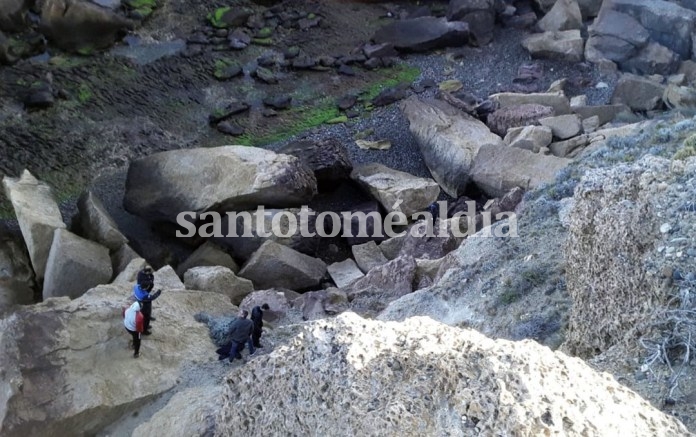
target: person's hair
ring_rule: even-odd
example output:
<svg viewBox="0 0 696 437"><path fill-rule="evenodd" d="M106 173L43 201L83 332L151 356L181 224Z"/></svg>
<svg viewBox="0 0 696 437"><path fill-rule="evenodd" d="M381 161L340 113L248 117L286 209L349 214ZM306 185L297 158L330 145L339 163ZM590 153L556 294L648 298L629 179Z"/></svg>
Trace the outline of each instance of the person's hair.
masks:
<svg viewBox="0 0 696 437"><path fill-rule="evenodd" d="M241 311L241 315L244 319L245 318L248 316L248 311L244 310Z"/></svg>
<svg viewBox="0 0 696 437"><path fill-rule="evenodd" d="M265 310L269 310L269 305L267 303L263 303L265 304L262 304L261 309Z"/></svg>

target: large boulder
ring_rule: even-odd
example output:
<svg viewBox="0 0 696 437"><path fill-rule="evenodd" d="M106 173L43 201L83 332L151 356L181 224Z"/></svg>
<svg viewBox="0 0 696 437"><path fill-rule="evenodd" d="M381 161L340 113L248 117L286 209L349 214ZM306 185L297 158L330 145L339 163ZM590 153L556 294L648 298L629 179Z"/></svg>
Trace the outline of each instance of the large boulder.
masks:
<svg viewBox="0 0 696 437"><path fill-rule="evenodd" d="M305 255L287 247L271 241L266 241L252 256L244 265L240 271L238 276L251 280L257 289L274 288L287 288L293 290L300 290L318 285L326 273L326 264L321 260Z"/></svg>
<svg viewBox="0 0 696 437"><path fill-rule="evenodd" d="M184 284L171 266L166 265L154 272L154 285L155 289L160 289L164 291L175 290L184 290L185 286Z"/></svg>
<svg viewBox="0 0 696 437"><path fill-rule="evenodd" d="M0 31L10 32L21 31L27 26L28 22L27 12L34 2L33 0L0 0Z"/></svg>
<svg viewBox="0 0 696 437"><path fill-rule="evenodd" d="M553 107L531 103L527 103L519 105L503 107L488 115L486 122L491 131L503 137L505 137L510 129L531 125L538 124L540 119L554 115Z"/></svg>
<svg viewBox="0 0 696 437"><path fill-rule="evenodd" d="M305 165L313 171L317 181L321 184L325 182L334 183L339 180L348 178L353 167L346 148L338 139L332 138L318 140L302 140L291 142L277 151L280 153L295 156L301 160Z"/></svg>
<svg viewBox="0 0 696 437"><path fill-rule="evenodd" d="M82 238L63 229L56 229L48 258L43 288L43 298L66 296L72 298L77 298L88 290L101 284L106 284L111 280L113 273L111 259L107 248L91 241Z"/></svg>
<svg viewBox="0 0 696 437"><path fill-rule="evenodd" d="M661 0L614 0L610 2L604 2L603 8L609 8L629 15L636 19L650 34L651 39L675 52L683 59L691 59L692 37L696 20L696 11L684 8L673 2Z"/></svg>
<svg viewBox="0 0 696 437"><path fill-rule="evenodd" d="M222 395L223 386L208 385L204 386L189 388L174 394L167 404L146 421L133 430L132 437L149 437L159 435L185 435L191 437L202 437L214 435L216 416L219 410L218 400Z"/></svg>
<svg viewBox="0 0 696 437"><path fill-rule="evenodd" d="M611 102L614 104L624 104L633 110L642 111L652 110L659 106L666 87L659 83L650 79L627 73L620 77L613 94Z"/></svg>
<svg viewBox="0 0 696 437"><path fill-rule="evenodd" d="M348 287L344 289L350 302L350 308L354 311L364 315L375 316L381 312L391 302L413 291L413 282L415 277L416 267L415 259L409 255L404 255L372 269L362 278L354 282Z"/></svg>
<svg viewBox="0 0 696 437"><path fill-rule="evenodd" d="M515 147L532 151L536 153L543 147L547 147L552 142L553 136L551 129L545 126L524 126L526 127L521 127L510 129L504 139L505 143L511 147Z"/></svg>
<svg viewBox="0 0 696 437"><path fill-rule="evenodd" d="M327 267L328 272L337 287L342 288L348 286L355 281L363 277L364 273L360 269L357 264L353 259L349 258L343 261L334 263Z"/></svg>
<svg viewBox="0 0 696 437"><path fill-rule="evenodd" d="M34 293L35 279L34 274L29 257L23 242L9 235L4 235L0 234L0 313L14 305L19 305L30 304L34 302Z"/></svg>
<svg viewBox="0 0 696 437"><path fill-rule="evenodd" d="M479 148L502 145L504 141L500 137L492 133L487 126L478 120L459 111L445 102L437 100L424 101L413 97L408 99L401 104L401 109L408 119L410 132L415 136L426 164L435 180L447 194L453 197L458 197L464 193L470 178L469 172Z"/></svg>
<svg viewBox="0 0 696 437"><path fill-rule="evenodd" d="M664 91L662 99L669 108L684 109L692 109L696 108L696 89L692 87L674 85L670 83Z"/></svg>
<svg viewBox="0 0 696 437"><path fill-rule="evenodd" d="M78 199L79 220L80 228L83 236L104 246L112 251L116 251L123 245L128 243L128 239L119 231L118 227L107 211L98 197L88 190Z"/></svg>
<svg viewBox="0 0 696 437"><path fill-rule="evenodd" d="M129 167L124 202L126 210L149 220L176 222L179 212L189 211L198 213L213 209L227 211L254 208L261 204L270 207L296 206L306 203L317 193L316 178L297 158L258 148L242 146L226 146L222 147L176 150L159 153L132 161Z"/></svg>
<svg viewBox="0 0 696 437"><path fill-rule="evenodd" d="M246 260L266 241L272 241L309 255L316 255L320 239L319 235L309 236L316 231L315 225L316 213L308 208L304 214L301 209L264 209L262 215L252 211L241 212L236 215L234 225L230 229L230 215L226 214L221 221L224 237L213 237L212 241L229 250L239 259ZM227 233L229 229L235 230L230 237ZM304 228L309 234L302 232Z"/></svg>
<svg viewBox="0 0 696 437"><path fill-rule="evenodd" d="M603 58L620 63L632 57L637 51L648 43L650 34L636 19L629 15L605 7L602 12L588 29L589 33L586 50L586 57L591 61L597 61ZM596 51L598 56L589 55L592 50Z"/></svg>
<svg viewBox="0 0 696 437"><path fill-rule="evenodd" d="M584 55L584 41L579 30L565 30L567 31L546 32L538 34L533 34L523 39L522 44L525 49L535 58L547 58L558 59L570 62L582 62Z"/></svg>
<svg viewBox="0 0 696 437"><path fill-rule="evenodd" d="M387 263L388 259L384 255L382 251L373 240L366 243L358 245L353 245L351 248L356 264L363 273L367 273L374 268Z"/></svg>
<svg viewBox="0 0 696 437"><path fill-rule="evenodd" d="M351 178L357 182L376 199L377 199L387 212L399 211L409 217L416 212L421 211L437 199L440 193L440 188L436 182L430 179L422 178L375 163L357 166L351 174Z"/></svg>
<svg viewBox="0 0 696 437"><path fill-rule="evenodd" d="M675 52L666 47L654 42L651 42L644 47L633 57L621 63L620 67L625 71L643 75L653 74L668 75L674 72L678 69L681 59Z"/></svg>
<svg viewBox="0 0 696 437"><path fill-rule="evenodd" d="M255 306L262 306L264 303L269 305L269 310L263 310L263 320L277 326L288 322L295 323L299 321L299 317L293 317L292 310L296 302L302 295L292 290L275 288L273 289L254 291L245 297L239 306L239 310L248 310L250 313ZM268 327L268 323L264 324Z"/></svg>
<svg viewBox="0 0 696 437"><path fill-rule="evenodd" d="M415 317L400 323L366 320L350 312L334 318L303 325L286 346L260 357L228 375L215 430L221 435L266 433L272 434L352 436L357 435L574 435L590 434L606 436L627 435L644 437L658 435L688 435L688 430L677 419L656 409L635 393L605 374L598 373L581 360L557 353L532 341L492 340L474 330L450 327L426 317Z"/></svg>
<svg viewBox="0 0 696 437"><path fill-rule="evenodd" d="M469 27L467 23L458 21L449 22L444 18L437 18L430 16L394 21L384 26L375 33L372 39L376 44L388 43L393 45L398 51L413 52L418 52L451 46L462 46L468 43L469 37Z"/></svg>
<svg viewBox="0 0 696 437"><path fill-rule="evenodd" d="M206 242L195 250L188 258L177 266L176 272L181 278L190 269L195 267L214 266L220 266L225 267L236 273L239 271L239 267L230 255L212 242Z"/></svg>
<svg viewBox="0 0 696 437"><path fill-rule="evenodd" d="M302 320L315 320L332 316L345 311L349 309L348 300L346 293L338 289L333 288L329 289L309 292L303 294L295 301L294 305L302 311Z"/></svg>
<svg viewBox="0 0 696 437"><path fill-rule="evenodd" d="M516 186L527 190L554 179L557 172L568 164L568 160L537 154L521 149L508 147L497 135L492 134L484 124L470 117L441 101L423 101L411 98L401 106L409 121L411 133L415 136L424 159L434 178L451 197L459 197L464 194L468 184L472 182L485 193L492 197L500 197Z"/></svg>
<svg viewBox="0 0 696 437"><path fill-rule="evenodd" d="M582 28L582 15L577 0L558 0L551 9L537 24L542 31L562 31Z"/></svg>
<svg viewBox="0 0 696 437"><path fill-rule="evenodd" d="M461 244L463 237L458 237L452 233L452 225L451 221L439 220L432 229L427 221L420 221L414 224L409 230L403 241L400 253L403 256L407 255L415 258L428 259L435 259L440 258L455 249ZM466 233L468 222L466 216L462 216L460 220L460 227L461 235Z"/></svg>
<svg viewBox="0 0 696 437"><path fill-rule="evenodd" d="M515 93L505 92L491 95L489 98L501 108L505 108L513 106L517 106L527 104L533 104L552 107L554 115L559 115L568 114L572 112L568 98L561 93Z"/></svg>
<svg viewBox="0 0 696 437"><path fill-rule="evenodd" d="M141 259L140 255L133 250L128 244L124 244L115 251L111 251L110 255L112 263L112 269L115 277L125 270L128 265L135 259Z"/></svg>
<svg viewBox="0 0 696 437"><path fill-rule="evenodd" d="M223 294L229 297L233 304L239 305L246 296L253 291L253 285L251 281L243 278L237 277L232 270L221 266L204 266L191 268L184 274L184 284L187 289L214 292Z"/></svg>
<svg viewBox="0 0 696 437"><path fill-rule="evenodd" d="M43 279L46 267L46 263L53 239L54 230L66 227L63 221L61 213L55 200L51 189L48 185L37 180L29 171L25 170L19 179L4 177L3 182L6 195L12 204L21 231L31 259L33 268L39 282Z"/></svg>
<svg viewBox="0 0 696 437"><path fill-rule="evenodd" d="M496 2L493 0L450 0L446 18L450 21L462 21L468 24L470 31L470 40L474 45L481 46L488 44L492 40L495 24L495 10Z"/></svg>
<svg viewBox="0 0 696 437"><path fill-rule="evenodd" d="M128 303L131 287L107 285L92 289L77 299L59 298L19 310L12 316L0 321L0 412L0 434L7 437L42 435L96 435L116 419L139 411L143 404L172 389L178 384L182 369L215 359L214 347L210 342L207 326L194 321L194 315L202 311L219 314L235 312L235 308L226 297L218 294L184 291L162 295L157 301L157 332L143 340L139 359L135 360L128 346L130 338L123 328L122 310Z"/></svg>
<svg viewBox="0 0 696 437"><path fill-rule="evenodd" d="M134 23L111 10L83 0L44 0L41 4L41 17L39 26L42 33L59 47L66 50L81 51L87 51L95 49L103 49L110 46L123 34L134 27Z"/></svg>

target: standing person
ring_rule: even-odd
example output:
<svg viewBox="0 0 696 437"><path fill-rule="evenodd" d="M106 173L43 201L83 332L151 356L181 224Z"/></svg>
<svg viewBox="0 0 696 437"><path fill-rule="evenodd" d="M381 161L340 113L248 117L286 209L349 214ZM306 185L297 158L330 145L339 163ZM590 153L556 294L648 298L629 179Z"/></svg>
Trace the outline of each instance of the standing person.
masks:
<svg viewBox="0 0 696 437"><path fill-rule="evenodd" d="M231 363L235 358L242 359L240 352L244 349L244 345L248 344L250 356L255 353L251 337L253 326L253 322L247 318L249 313L244 310L239 312L239 317L232 322L229 328L230 330L228 335L230 339L230 343L217 350L221 360L228 357Z"/></svg>
<svg viewBox="0 0 696 437"><path fill-rule="evenodd" d="M264 347L260 344L260 338L262 334L263 320L263 310L269 310L269 306L266 302L260 306L253 307L251 313L251 319L253 323L252 340L253 346L256 348L260 348Z"/></svg>
<svg viewBox="0 0 696 437"><path fill-rule="evenodd" d="M134 353L133 357L138 359L141 343L141 334L144 330L144 317L141 311L141 303L136 301L124 311L124 324L125 328L132 337Z"/></svg>
<svg viewBox="0 0 696 437"><path fill-rule="evenodd" d="M154 275L150 267L146 267L139 272L137 278L137 282L134 287L133 294L136 300L141 303L142 311L144 318L144 330L143 335L151 335L150 326L150 321L155 320L152 316L152 302L160 296L161 290L151 293L154 286Z"/></svg>

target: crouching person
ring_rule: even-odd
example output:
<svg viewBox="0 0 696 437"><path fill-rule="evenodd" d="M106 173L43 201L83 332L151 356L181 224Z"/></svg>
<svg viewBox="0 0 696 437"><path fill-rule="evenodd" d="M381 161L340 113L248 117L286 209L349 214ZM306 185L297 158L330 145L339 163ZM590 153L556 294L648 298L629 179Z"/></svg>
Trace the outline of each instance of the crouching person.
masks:
<svg viewBox="0 0 696 437"><path fill-rule="evenodd" d="M230 324L229 338L231 339L230 343L217 350L221 360L229 357L230 362L234 361L235 358L242 359L241 352L244 348L245 344L248 345L250 355L254 355L255 351L251 336L254 326L253 322L247 318L248 316L248 311L240 311L239 317Z"/></svg>
<svg viewBox="0 0 696 437"><path fill-rule="evenodd" d="M144 317L141 310L141 303L137 301L124 311L124 324L125 328L132 337L132 340L134 352L134 358L138 358L141 342L141 335L144 330Z"/></svg>

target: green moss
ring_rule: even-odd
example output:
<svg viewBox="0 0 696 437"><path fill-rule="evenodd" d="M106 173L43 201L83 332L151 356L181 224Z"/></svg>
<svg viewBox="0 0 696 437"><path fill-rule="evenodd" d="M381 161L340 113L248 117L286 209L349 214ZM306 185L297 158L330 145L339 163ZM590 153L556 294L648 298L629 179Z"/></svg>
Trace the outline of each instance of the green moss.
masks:
<svg viewBox="0 0 696 437"><path fill-rule="evenodd" d="M273 33L273 29L269 27L265 27L261 29L260 29L256 36L259 38L269 38Z"/></svg>
<svg viewBox="0 0 696 437"><path fill-rule="evenodd" d="M227 7L218 8L213 12L209 14L207 18L213 27L220 28L226 28L228 24L221 20L223 20L225 14L231 10L231 7L227 6Z"/></svg>
<svg viewBox="0 0 696 437"><path fill-rule="evenodd" d="M93 46L84 46L77 49L76 51L79 55L86 56L90 56L94 54L95 50Z"/></svg>
<svg viewBox="0 0 696 437"><path fill-rule="evenodd" d="M328 120L324 123L328 124L337 124L344 123L348 121L348 119L346 115L342 115Z"/></svg>
<svg viewBox="0 0 696 437"><path fill-rule="evenodd" d="M89 62L85 58L74 56L63 55L59 55L51 58L49 62L50 64L62 69L69 69L81 66Z"/></svg>
<svg viewBox="0 0 696 437"><path fill-rule="evenodd" d="M253 38L251 41L253 44L265 46L269 46L273 44L273 42L272 38Z"/></svg>
<svg viewBox="0 0 696 437"><path fill-rule="evenodd" d="M387 88L396 86L403 83L411 83L417 79L420 75L420 70L416 67L401 64L391 68L382 70L380 71L384 78L371 85L362 92L359 99L364 102L368 102L375 98L382 91Z"/></svg>
<svg viewBox="0 0 696 437"><path fill-rule="evenodd" d="M277 142L322 124L340 115L338 110L331 99L325 98L316 103L313 107L305 105L287 110L284 115L288 118L279 119L273 130L264 134L250 133L245 134L236 139L238 144L250 146L258 146Z"/></svg>
<svg viewBox="0 0 696 437"><path fill-rule="evenodd" d="M79 87L77 91L77 97L78 101L82 104L86 104L88 101L92 99L94 95L91 89L88 85L83 83Z"/></svg>
<svg viewBox="0 0 696 437"><path fill-rule="evenodd" d="M157 4L155 0L126 0L126 4L132 8L138 10L143 8L147 8L151 10L156 8Z"/></svg>

